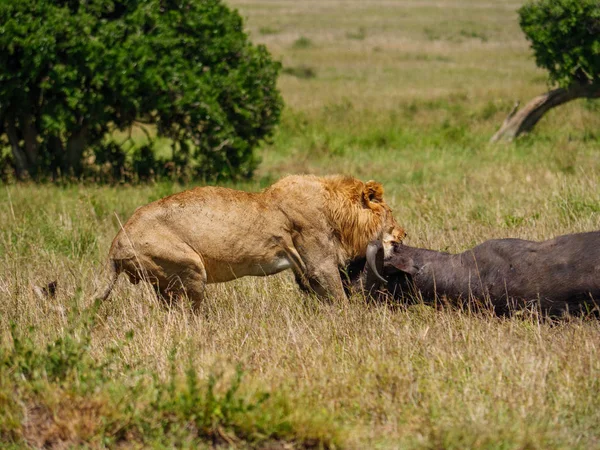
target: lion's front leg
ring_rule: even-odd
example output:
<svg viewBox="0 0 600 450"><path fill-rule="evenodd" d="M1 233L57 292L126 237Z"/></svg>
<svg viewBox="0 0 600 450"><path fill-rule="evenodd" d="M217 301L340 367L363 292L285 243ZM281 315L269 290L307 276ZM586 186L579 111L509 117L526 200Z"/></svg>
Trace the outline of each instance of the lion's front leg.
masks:
<svg viewBox="0 0 600 450"><path fill-rule="evenodd" d="M332 298L337 302L346 303L348 299L344 290L337 265L326 268L321 267L321 268L312 272L308 278L311 288L319 297L326 298Z"/></svg>
<svg viewBox="0 0 600 450"><path fill-rule="evenodd" d="M326 287L333 284L331 281L327 281L327 275L323 276L318 270L311 269L310 274L308 270L304 271L298 270L294 268L293 270L296 283L301 291L307 293L312 293L324 298L329 298L335 296L330 294L331 290Z"/></svg>
<svg viewBox="0 0 600 450"><path fill-rule="evenodd" d="M303 263L304 269L303 273L295 272L296 281L302 290L311 290L320 297L325 298L332 298L337 301L346 303L347 299L342 283L336 258L336 254L334 246L329 241L325 242L317 238L312 237L304 238L298 237L294 244Z"/></svg>
<svg viewBox="0 0 600 450"><path fill-rule="evenodd" d="M300 290L307 293L311 293L312 292L312 288L311 287L310 282L305 272L295 269L293 269L295 280Z"/></svg>

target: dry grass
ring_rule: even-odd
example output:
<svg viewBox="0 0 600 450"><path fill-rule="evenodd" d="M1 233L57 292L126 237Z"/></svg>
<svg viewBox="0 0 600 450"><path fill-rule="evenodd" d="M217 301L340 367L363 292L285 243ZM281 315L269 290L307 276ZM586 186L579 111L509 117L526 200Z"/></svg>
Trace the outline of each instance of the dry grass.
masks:
<svg viewBox="0 0 600 450"><path fill-rule="evenodd" d="M112 298L95 310L87 352L98 364L111 360L111 380L86 391L78 377L70 375L58 383L44 378L13 384L14 366L0 364L0 442L36 446L193 446L217 443L235 446L334 446L346 448L600 448L600 323L576 319L551 324L531 318L502 319L449 308L436 310L427 306L373 305L354 297L348 306L325 304L298 292L289 274L210 286L202 313L194 317L183 304L169 309L157 303L147 289L120 280ZM275 142L262 148L263 163L255 181L237 187L256 190L287 172L350 173L361 178L381 180L399 221L409 230L408 243L456 252L488 238L509 236L536 239L600 228L600 162L597 105L583 102L568 105L544 118L533 135L513 145L489 146L487 142L517 96L525 100L546 89L543 73L536 68L515 19L518 2L490 1L247 1L229 2L240 9L254 38L267 44L286 66L313 67L316 77L303 79L284 74L279 82L288 106ZM11 348L10 322L41 349L61 336L86 334L71 329L104 281L103 262L118 225L115 212L123 221L139 206L185 187L167 183L150 186L7 186L0 194L0 348ZM173 366L180 386L191 366L204 388L209 375L223 373L215 389L219 395L227 391L239 363L246 372L238 396L251 402L266 391L272 395L264 404L203 434L187 415L174 439L154 433L164 423L175 424L176 408L163 415L152 413L147 386L138 397L134 388L138 379L154 388L170 381ZM40 303L29 286L59 279L58 298ZM302 49L292 45L301 36L313 43ZM124 407L128 404L148 417L146 422ZM132 416L150 428L134 428Z"/></svg>

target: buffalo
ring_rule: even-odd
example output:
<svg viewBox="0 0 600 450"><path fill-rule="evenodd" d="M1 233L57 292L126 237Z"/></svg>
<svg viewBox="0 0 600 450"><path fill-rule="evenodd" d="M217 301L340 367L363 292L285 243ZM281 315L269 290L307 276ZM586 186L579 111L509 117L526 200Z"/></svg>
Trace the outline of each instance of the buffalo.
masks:
<svg viewBox="0 0 600 450"><path fill-rule="evenodd" d="M455 303L472 302L491 306L497 314L504 315L523 309L534 309L551 316L560 316L566 314L585 314L593 311L597 316L600 300L600 231L559 236L553 239L540 242L518 239L496 239L487 241L459 254L452 254L426 249L412 247L399 243L385 256L380 242L374 241L369 244L364 269L351 268L351 285L372 296L383 291L399 300L421 298L426 302L442 299Z"/></svg>

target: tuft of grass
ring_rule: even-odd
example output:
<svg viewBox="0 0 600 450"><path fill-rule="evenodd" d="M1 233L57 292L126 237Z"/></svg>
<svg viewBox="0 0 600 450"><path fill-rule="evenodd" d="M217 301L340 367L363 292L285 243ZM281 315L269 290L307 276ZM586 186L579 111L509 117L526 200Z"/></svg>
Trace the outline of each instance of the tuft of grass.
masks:
<svg viewBox="0 0 600 450"><path fill-rule="evenodd" d="M307 49L313 47L314 45L313 41L307 37L301 36L293 42L292 47L294 49Z"/></svg>
<svg viewBox="0 0 600 450"><path fill-rule="evenodd" d="M272 27L270 26L263 26L259 28L259 33L262 35L275 35L280 33L281 31L281 29Z"/></svg>
<svg viewBox="0 0 600 450"><path fill-rule="evenodd" d="M300 79L311 79L316 77L316 72L314 68L306 65L300 65L298 66L292 66L294 67L287 66L282 69L282 73L293 76Z"/></svg>
<svg viewBox="0 0 600 450"><path fill-rule="evenodd" d="M488 41L488 37L483 31L472 29L461 29L459 33L460 36L465 38L472 39L478 39L482 41L482 42L486 42Z"/></svg>
<svg viewBox="0 0 600 450"><path fill-rule="evenodd" d="M366 30L364 27L360 27L355 31L347 31L345 35L347 39L357 40L361 41L365 39L367 35Z"/></svg>
<svg viewBox="0 0 600 450"><path fill-rule="evenodd" d="M427 39L432 41L439 40L442 38L442 34L437 30L433 28L427 27L426 26L423 30L424 35L428 38Z"/></svg>
<svg viewBox="0 0 600 450"><path fill-rule="evenodd" d="M431 41L447 41L451 42L462 43L466 40L478 40L485 44L490 39L485 29L480 26L482 25L469 21L456 21L454 22L445 22L434 27L424 27L423 32L427 39Z"/></svg>

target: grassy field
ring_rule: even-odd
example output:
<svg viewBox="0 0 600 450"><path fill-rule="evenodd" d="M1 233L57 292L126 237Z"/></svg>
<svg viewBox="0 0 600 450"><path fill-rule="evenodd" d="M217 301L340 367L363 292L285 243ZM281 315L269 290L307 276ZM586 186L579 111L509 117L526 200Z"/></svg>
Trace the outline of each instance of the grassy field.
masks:
<svg viewBox="0 0 600 450"><path fill-rule="evenodd" d="M184 305L166 309L141 285L133 286L121 279L108 302L93 304L93 293L105 283L105 257L119 225L140 205L188 187L169 183L141 186L2 186L0 199L0 447L191 448L215 446L275 448L482 448L497 449L600 448L600 322L573 318L555 324L522 317L503 319L452 309L435 310L427 306L372 305L357 297L342 308L299 294L289 273L210 286L202 313L194 316ZM491 237L545 239L564 233L600 229L600 103L578 101L551 112L532 133L513 144L490 145L488 141L518 98L524 102L549 88L520 31L516 11L522 3L500 0L373 1L309 0L229 0L243 15L252 38L267 45L285 67L279 83L287 106L274 140L260 149L263 161L254 180L236 187L255 191L288 173L343 173L383 182L397 220L408 230L408 244L456 252ZM37 300L30 286L58 280L58 297L45 303Z"/></svg>

